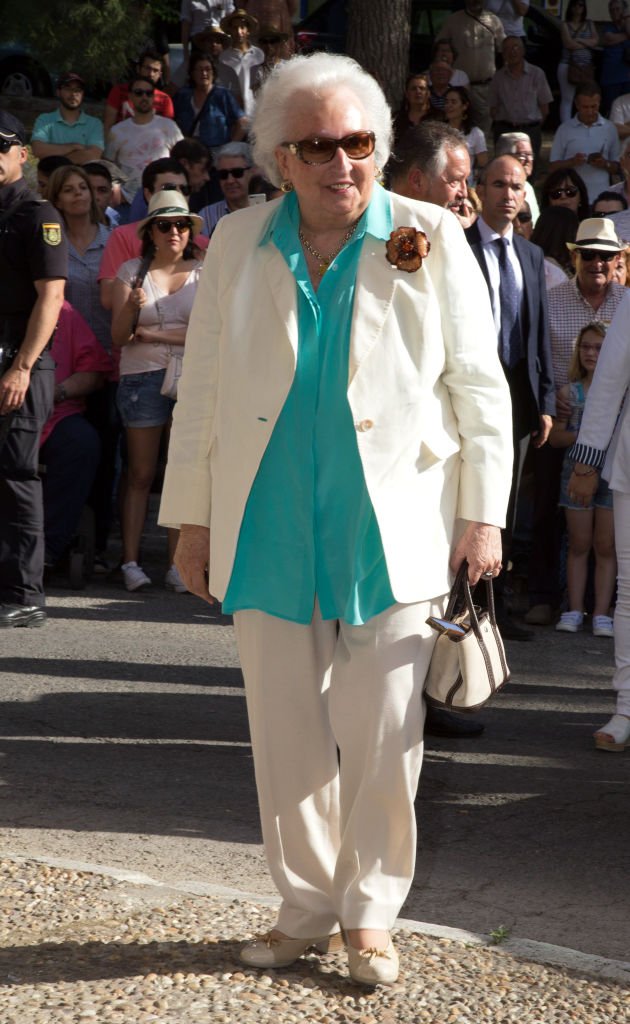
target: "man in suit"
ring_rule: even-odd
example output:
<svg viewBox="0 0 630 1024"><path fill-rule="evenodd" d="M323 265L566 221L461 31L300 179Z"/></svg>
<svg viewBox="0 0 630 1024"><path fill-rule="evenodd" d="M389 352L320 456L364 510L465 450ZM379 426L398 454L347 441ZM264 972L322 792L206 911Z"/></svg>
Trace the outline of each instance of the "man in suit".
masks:
<svg viewBox="0 0 630 1024"><path fill-rule="evenodd" d="M504 155L490 162L478 190L483 206L482 215L465 232L488 286L493 311L500 358L510 389L515 457L506 529L503 534L503 570L498 582L498 613L504 635L515 640L532 639L533 633L520 627L508 617L502 594L505 573L510 553L520 475L529 442L539 449L547 440L556 408L550 345L543 251L514 232L513 225L524 199L526 174L522 164L514 156Z"/></svg>

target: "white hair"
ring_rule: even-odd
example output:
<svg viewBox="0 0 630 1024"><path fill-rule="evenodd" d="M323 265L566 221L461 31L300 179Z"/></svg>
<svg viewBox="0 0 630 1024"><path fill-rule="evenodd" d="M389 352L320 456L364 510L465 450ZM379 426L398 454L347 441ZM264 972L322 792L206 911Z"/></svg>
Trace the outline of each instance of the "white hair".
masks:
<svg viewBox="0 0 630 1024"><path fill-rule="evenodd" d="M278 185L282 182L275 156L275 149L285 141L299 141L287 139L287 126L289 115L297 93L304 93L318 100L325 93L347 89L355 95L367 114L367 127L375 133L375 159L378 167L384 167L389 157L391 142L391 112L381 88L373 77L366 72L352 59L344 56L320 52L307 56L297 56L277 66L260 90L252 127L254 159L269 180Z"/></svg>

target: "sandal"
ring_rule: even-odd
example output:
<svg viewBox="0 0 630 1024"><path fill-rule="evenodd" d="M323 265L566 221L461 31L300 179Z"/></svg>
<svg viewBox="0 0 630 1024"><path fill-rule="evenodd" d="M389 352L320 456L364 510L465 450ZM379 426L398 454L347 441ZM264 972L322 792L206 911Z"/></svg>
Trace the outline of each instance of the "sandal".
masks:
<svg viewBox="0 0 630 1024"><path fill-rule="evenodd" d="M615 751L623 751L626 747L630 746L630 717L624 715L616 714L601 728L597 730L594 734L596 748L604 750Z"/></svg>

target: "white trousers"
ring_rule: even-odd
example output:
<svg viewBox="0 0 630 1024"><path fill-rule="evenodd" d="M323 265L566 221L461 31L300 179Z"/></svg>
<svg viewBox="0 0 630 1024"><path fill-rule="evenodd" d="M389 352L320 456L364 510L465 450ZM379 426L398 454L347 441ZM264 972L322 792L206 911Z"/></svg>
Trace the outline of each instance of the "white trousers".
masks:
<svg viewBox="0 0 630 1024"><path fill-rule="evenodd" d="M615 542L618 570L617 599L614 620L614 637L616 670L612 685L617 691L617 713L630 715L630 493L613 491L613 503L615 534Z"/></svg>
<svg viewBox="0 0 630 1024"><path fill-rule="evenodd" d="M318 607L309 626L288 622L258 611L240 611L233 618L244 678L264 843L270 871L282 898L277 927L289 936L300 938L321 936L343 928L391 928L411 886L415 864L416 830L414 803L422 762L424 716L423 685L437 633L425 624L428 616L442 614L447 596L432 601L409 605L395 605L360 627L321 619Z"/></svg>

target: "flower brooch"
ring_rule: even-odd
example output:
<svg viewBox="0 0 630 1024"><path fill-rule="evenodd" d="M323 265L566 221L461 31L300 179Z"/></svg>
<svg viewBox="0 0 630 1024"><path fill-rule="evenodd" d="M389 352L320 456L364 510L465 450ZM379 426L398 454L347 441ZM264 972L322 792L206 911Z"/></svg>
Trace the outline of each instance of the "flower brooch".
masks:
<svg viewBox="0 0 630 1024"><path fill-rule="evenodd" d="M410 273L419 270L423 260L428 256L431 246L426 234L422 231L411 227L401 227L391 232L390 237L386 245L386 259L393 266L400 270Z"/></svg>

